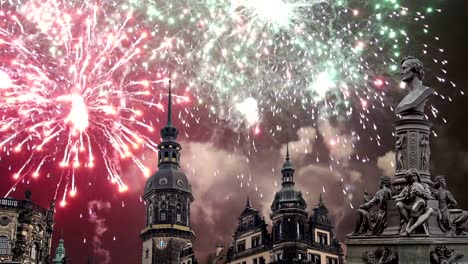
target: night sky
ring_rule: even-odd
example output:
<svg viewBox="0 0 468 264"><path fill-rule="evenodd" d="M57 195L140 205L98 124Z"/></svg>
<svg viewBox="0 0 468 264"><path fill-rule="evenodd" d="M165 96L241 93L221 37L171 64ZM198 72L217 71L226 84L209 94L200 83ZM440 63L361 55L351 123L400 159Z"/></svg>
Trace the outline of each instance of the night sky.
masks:
<svg viewBox="0 0 468 264"><path fill-rule="evenodd" d="M378 121L382 139L379 148L375 144L357 144L355 149L348 148L332 149L325 144L334 133L346 130L347 123L340 123L340 119L320 121L316 128L299 109L291 109L277 116L265 115L261 127L268 128L281 123L284 129L273 137L269 136L266 128L255 139L256 154L249 154L248 141L244 136L238 141L237 132L227 126L210 121L203 122L208 116L202 117L202 122L188 130L183 128L179 120L174 121L181 132L178 140L182 147L182 170L187 174L192 187L195 201L192 205L192 226L197 236L195 247L199 260L204 260L207 254L213 251L217 241L228 247L239 216L249 195L253 206L262 212L267 220L275 191L280 188L281 176L280 170L284 158L286 141L291 140L292 160L296 169L296 185L304 194L310 212L317 203L320 192L335 222L338 239L342 241L354 226L354 215L349 203L356 207L361 203L363 191L375 192L378 187L377 182L380 175L393 173L390 164L394 142L391 133L394 116L390 111L374 112L370 116ZM62 229L68 256L72 263L84 263L90 257L99 263L127 264L141 262L141 244L138 232L145 227L145 209L140 199L145 181L138 169L132 164L122 163L122 172L130 188L124 194L109 186L105 169L99 167L80 177L89 177L92 185L81 187L76 198L69 198L66 208L57 207L53 253ZM448 121L445 125L440 118L432 120L437 137L431 136L431 175L445 174L450 189L459 203L459 207L468 209L468 197L465 192L468 179L468 95L460 96L459 89L468 93L468 2L461 0L433 1L444 11L432 16L428 21L433 33L441 37L438 45L444 49L449 79L457 83L457 89L443 92L453 97L452 103L434 96L430 101ZM32 201L48 207L56 188L56 181L32 181L18 185L17 190L10 195L22 200L24 191L29 188L32 192ZM326 158L332 153L337 157L358 153L369 158L368 163L352 160L330 169ZM4 160L0 165L0 194L7 193L13 182ZM157 165L154 152L147 151L140 154L145 157L144 162L154 171ZM426 69L428 77L424 83L438 91L441 85L431 76L431 69ZM394 92L389 92L394 104L404 96L404 92L396 86ZM405 52L417 57L421 55L409 46ZM183 136L184 132L188 132L190 139ZM343 188L347 188L348 195L343 194ZM299 119L289 118L296 113ZM415 5L423 1L410 1ZM175 113L181 111L176 104ZM305 149L314 154L304 154ZM321 161L316 163L317 155ZM398 79L398 73L392 77ZM61 172L52 170L52 174ZM163 112L159 118L164 119ZM443 89L451 89L445 85Z"/></svg>

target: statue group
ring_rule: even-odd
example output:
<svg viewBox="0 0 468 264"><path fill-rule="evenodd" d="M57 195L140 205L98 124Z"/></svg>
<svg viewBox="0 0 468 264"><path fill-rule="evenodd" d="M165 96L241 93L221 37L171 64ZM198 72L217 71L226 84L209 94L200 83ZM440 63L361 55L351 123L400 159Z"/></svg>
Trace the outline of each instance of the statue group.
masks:
<svg viewBox="0 0 468 264"><path fill-rule="evenodd" d="M414 57L405 57L401 64L401 78L409 92L398 105L395 111L398 118L395 124L396 134L395 151L395 177L384 176L380 177L379 190L373 195L365 193L364 202L357 210L357 218L354 231L348 238L346 242L348 246L348 264L363 263L367 264L382 263L392 264L401 263L428 263L435 264L448 263L468 263L468 258L463 262L464 254L458 252L468 253L468 212L460 209L456 209L457 203L453 195L447 188L445 177L441 175L434 178L430 177L430 130L431 124L424 113L424 106L428 98L435 93L433 89L423 85L424 70L421 61ZM450 249L448 245L452 245L456 249Z"/></svg>
<svg viewBox="0 0 468 264"><path fill-rule="evenodd" d="M380 190L376 192L374 196L367 194L364 197L365 204L360 205L358 212L358 218L353 235L381 235L387 226L387 203L391 200L395 201L399 212L401 221L400 232L401 236L409 236L414 233L419 228L418 234L430 235L426 225L425 225L433 214L437 215L440 227L447 235L468 235L468 212L460 209L455 209L457 203L450 191L446 189L445 177L441 175L435 178L434 188L432 189L422 184L421 179L417 170L413 169L406 172L406 185L400 193L394 196L391 193L391 178L383 175L380 179ZM434 199L438 201L438 210L428 207L427 203L430 199Z"/></svg>

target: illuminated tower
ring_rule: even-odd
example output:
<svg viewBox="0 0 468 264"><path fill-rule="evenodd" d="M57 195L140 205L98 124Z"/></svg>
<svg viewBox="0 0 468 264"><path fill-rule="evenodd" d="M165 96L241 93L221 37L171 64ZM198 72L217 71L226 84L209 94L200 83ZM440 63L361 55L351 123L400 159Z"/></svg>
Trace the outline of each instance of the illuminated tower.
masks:
<svg viewBox="0 0 468 264"><path fill-rule="evenodd" d="M191 187L185 174L180 171L180 156L181 146L176 140L179 131L173 126L171 117L172 111L172 106L171 81L169 81L168 114L167 124L161 130L162 141L158 146L158 171L148 179L143 196L146 206L146 227L141 231L140 236L143 242L142 261L143 264L175 264L180 262L180 256L183 250L192 245L195 239L195 235L190 225L190 205L194 199L191 192Z"/></svg>

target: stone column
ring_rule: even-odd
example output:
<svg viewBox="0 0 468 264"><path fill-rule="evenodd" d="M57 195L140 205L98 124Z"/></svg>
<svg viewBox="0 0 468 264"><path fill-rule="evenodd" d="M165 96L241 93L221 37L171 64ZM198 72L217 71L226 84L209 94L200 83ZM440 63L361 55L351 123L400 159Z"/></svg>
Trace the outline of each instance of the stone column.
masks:
<svg viewBox="0 0 468 264"><path fill-rule="evenodd" d="M430 135L430 131L432 124L425 116L422 112L416 111L412 111L410 112L404 112L399 116L398 120L394 122L396 139L395 148L395 160L396 172L393 184L396 192L400 191L405 184L405 173L411 169L417 169L420 175L422 182L431 187L434 185L430 178L429 168L430 154L430 146L429 141Z"/></svg>

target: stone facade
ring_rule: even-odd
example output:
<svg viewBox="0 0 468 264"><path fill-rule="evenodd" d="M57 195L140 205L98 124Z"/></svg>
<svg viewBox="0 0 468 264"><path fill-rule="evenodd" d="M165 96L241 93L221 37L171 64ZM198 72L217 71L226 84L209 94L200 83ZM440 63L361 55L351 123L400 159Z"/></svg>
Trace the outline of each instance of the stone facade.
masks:
<svg viewBox="0 0 468 264"><path fill-rule="evenodd" d="M9 198L4 199L0 199L0 263L14 263L43 264L50 263L50 256L52 236L54 225L54 207L53 203L49 209L45 209L29 201L31 193L27 191L25 200L17 200Z"/></svg>

